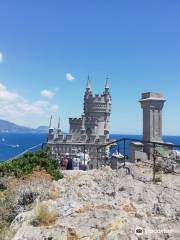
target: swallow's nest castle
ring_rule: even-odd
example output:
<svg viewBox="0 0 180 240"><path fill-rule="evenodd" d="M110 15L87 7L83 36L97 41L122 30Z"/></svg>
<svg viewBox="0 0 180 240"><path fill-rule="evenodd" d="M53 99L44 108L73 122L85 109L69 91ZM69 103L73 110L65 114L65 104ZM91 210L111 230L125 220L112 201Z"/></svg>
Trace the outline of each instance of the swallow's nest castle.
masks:
<svg viewBox="0 0 180 240"><path fill-rule="evenodd" d="M84 147L89 155L92 162L92 167L95 167L96 163L97 153L97 147L105 144L109 142L109 128L111 109L111 96L109 90L108 78L106 81L104 90L103 94L99 95L93 95L91 87L91 83L88 76L88 79L86 89L84 97L84 112L80 118L69 118L69 122L70 126L69 134L65 134L61 131L59 122L57 129L52 128L52 117L50 121L48 140L48 143L51 148L53 153L58 157L59 157L65 153L69 153L73 157L77 150L84 151ZM108 151L108 149L104 150L101 151Z"/></svg>

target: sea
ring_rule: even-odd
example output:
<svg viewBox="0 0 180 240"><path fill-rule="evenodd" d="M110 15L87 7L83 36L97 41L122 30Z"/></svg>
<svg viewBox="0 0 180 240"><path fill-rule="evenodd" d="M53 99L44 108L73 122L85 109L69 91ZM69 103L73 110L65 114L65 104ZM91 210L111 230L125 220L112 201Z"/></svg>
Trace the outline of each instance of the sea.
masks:
<svg viewBox="0 0 180 240"><path fill-rule="evenodd" d="M28 151L36 151L41 148L47 144L47 134L45 133L1 133L0 136L0 161L3 161L11 159ZM142 135L133 135L127 134L129 135L121 134L111 134L109 138L113 139L130 138L142 140ZM163 139L165 142L169 142L173 143L177 145L180 145L180 136L164 136Z"/></svg>

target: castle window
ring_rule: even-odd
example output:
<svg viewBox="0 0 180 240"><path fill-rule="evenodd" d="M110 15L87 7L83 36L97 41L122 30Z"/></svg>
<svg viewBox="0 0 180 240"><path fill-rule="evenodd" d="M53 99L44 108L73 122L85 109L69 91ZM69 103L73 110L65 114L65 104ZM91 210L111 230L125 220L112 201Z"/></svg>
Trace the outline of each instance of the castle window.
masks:
<svg viewBox="0 0 180 240"><path fill-rule="evenodd" d="M92 133L92 132L91 128L87 128L86 133L87 135L91 135Z"/></svg>

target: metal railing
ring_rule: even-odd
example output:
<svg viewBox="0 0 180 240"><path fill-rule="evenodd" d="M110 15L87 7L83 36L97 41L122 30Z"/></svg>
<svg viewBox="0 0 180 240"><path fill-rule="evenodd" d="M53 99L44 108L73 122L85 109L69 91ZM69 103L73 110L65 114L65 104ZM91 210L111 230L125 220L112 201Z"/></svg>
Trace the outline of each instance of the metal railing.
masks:
<svg viewBox="0 0 180 240"><path fill-rule="evenodd" d="M98 167L99 169L100 165L105 165L108 163L107 162L106 158L102 153L106 152L101 150L103 149L107 149L105 148L110 147L113 145L117 145L112 148L116 149L117 153L120 153L124 156L121 158L121 162L123 159L123 164L122 162L121 167L126 167L126 162L131 161L129 160L130 150L130 143L134 142L138 143L142 143L142 149L137 152L142 152L147 154L147 161L140 160L143 162L151 167L152 167L153 173L153 181L157 181L156 180L157 165L159 162L158 158L162 158L161 159L168 162L172 161L176 161L178 160L170 156L164 156L160 153L158 152L158 148L166 149L170 149L168 150L171 151L174 149L179 149L180 151L180 145L173 144L169 143L160 142L148 141L138 139L128 138L121 138L107 144L97 147L97 169ZM144 149L143 149L145 145L148 145L151 150L148 154ZM175 171L172 169L173 173L180 174L180 171ZM111 148L111 156L113 151ZM109 165L111 163L109 162L108 162ZM180 160L179 158L179 162L180 164ZM118 170L118 166L117 164L117 168Z"/></svg>

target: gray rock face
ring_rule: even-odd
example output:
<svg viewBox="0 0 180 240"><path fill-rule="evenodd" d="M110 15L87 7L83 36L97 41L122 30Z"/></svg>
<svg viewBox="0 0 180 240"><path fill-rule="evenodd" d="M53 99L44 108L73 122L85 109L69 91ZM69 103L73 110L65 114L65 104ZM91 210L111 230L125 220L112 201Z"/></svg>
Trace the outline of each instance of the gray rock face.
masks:
<svg viewBox="0 0 180 240"><path fill-rule="evenodd" d="M64 172L65 177L57 182L53 182L53 188L59 193L55 199L47 200L43 202L47 204L48 208L55 209L58 214L54 222L50 224L33 226L32 223L36 218L36 206L30 211L24 213L16 217L11 226L17 232L12 240L65 240L86 239L97 240L144 239L150 240L167 239L180 239L180 176L170 174L162 175L162 182L156 183L152 183L152 169L139 165L133 165L133 176L129 175L122 169L115 171L106 168L103 170L94 170L85 172L81 171L68 171ZM137 232L142 230L142 234Z"/></svg>

